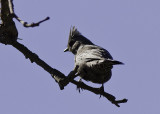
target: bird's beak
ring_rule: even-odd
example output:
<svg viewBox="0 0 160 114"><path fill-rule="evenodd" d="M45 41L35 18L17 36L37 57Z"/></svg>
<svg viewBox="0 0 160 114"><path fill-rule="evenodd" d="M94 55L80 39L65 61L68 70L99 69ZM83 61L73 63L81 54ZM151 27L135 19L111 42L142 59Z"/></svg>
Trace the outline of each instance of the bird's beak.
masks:
<svg viewBox="0 0 160 114"><path fill-rule="evenodd" d="M66 52L70 50L67 48L63 51Z"/></svg>

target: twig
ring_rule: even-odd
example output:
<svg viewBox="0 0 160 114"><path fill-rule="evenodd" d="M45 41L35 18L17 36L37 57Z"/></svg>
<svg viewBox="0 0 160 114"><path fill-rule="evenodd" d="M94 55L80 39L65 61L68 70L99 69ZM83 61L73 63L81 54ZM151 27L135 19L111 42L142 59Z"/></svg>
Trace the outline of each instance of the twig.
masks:
<svg viewBox="0 0 160 114"><path fill-rule="evenodd" d="M26 22L22 20L15 14L13 6L13 0L8 0L9 8L10 14L12 17L13 18L14 18L18 21L25 27L35 27L40 25L41 23L46 21L50 19L51 18L47 17L44 19L36 23L32 22L34 23L29 24Z"/></svg>
<svg viewBox="0 0 160 114"><path fill-rule="evenodd" d="M16 15L14 13L14 18L20 22L24 27L35 27L40 25L41 23L50 19L50 17L46 17L46 18L36 23L33 23L29 24L26 22L22 20Z"/></svg>
<svg viewBox="0 0 160 114"><path fill-rule="evenodd" d="M14 0L8 0L8 2L10 14L14 14L13 1Z"/></svg>

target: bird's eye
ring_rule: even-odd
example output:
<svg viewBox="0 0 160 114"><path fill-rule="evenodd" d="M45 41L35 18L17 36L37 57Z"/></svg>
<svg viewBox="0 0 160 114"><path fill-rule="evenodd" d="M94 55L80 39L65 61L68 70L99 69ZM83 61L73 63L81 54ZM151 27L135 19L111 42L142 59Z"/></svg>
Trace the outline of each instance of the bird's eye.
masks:
<svg viewBox="0 0 160 114"><path fill-rule="evenodd" d="M72 39L69 43L69 46L72 47L74 43L74 41Z"/></svg>

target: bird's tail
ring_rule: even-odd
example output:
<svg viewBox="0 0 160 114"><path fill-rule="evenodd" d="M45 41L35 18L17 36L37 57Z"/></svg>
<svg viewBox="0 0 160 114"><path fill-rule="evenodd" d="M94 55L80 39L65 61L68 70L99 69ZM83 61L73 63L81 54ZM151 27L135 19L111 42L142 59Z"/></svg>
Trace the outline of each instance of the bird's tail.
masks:
<svg viewBox="0 0 160 114"><path fill-rule="evenodd" d="M105 65L103 64L108 65L116 65L125 64L121 62L116 60L110 59L106 59L92 58L86 58L86 62L97 61L98 61L99 64L101 64ZM98 62L94 63L97 64L97 63Z"/></svg>
<svg viewBox="0 0 160 114"><path fill-rule="evenodd" d="M125 64L119 61L110 59L106 59L106 62L111 65L116 65Z"/></svg>

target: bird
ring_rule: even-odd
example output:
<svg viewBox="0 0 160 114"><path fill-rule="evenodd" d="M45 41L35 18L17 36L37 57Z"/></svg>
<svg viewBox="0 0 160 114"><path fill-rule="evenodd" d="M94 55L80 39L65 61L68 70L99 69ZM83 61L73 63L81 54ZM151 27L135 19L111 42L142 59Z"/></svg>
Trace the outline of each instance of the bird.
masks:
<svg viewBox="0 0 160 114"><path fill-rule="evenodd" d="M124 64L121 62L113 59L113 58L109 52L105 49L93 43L79 32L75 26L74 26L70 28L70 30L69 37L67 47L64 51L64 52L68 52L66 51L72 52L75 56L74 61L75 63L74 68L69 75L68 74L69 79L73 79L78 76L80 77L80 81L83 79L97 84L101 84L103 85L99 88L103 88L101 89L104 90L104 83L105 83L110 80L112 75L112 71L113 65L117 65Z"/></svg>

